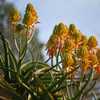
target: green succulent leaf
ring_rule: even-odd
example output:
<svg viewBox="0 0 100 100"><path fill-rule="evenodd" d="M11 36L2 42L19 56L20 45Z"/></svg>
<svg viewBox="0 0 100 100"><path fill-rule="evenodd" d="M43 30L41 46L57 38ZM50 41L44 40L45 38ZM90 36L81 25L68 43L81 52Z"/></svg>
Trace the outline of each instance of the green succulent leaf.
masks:
<svg viewBox="0 0 100 100"><path fill-rule="evenodd" d="M0 87L1 87L6 90L10 93L11 93L13 97L19 99L17 100L22 100L22 98L16 91L16 87L15 89L12 85L11 87L11 83L10 85L6 80L2 79L0 79Z"/></svg>

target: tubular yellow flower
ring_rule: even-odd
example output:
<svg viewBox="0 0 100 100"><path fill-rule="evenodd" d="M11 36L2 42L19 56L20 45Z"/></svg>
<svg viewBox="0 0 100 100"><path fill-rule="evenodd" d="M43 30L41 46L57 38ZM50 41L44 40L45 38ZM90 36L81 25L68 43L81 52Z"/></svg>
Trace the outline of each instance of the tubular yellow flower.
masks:
<svg viewBox="0 0 100 100"><path fill-rule="evenodd" d="M70 24L69 27L69 32L68 32L71 37L73 34L73 33L77 32L77 29L75 25L74 24Z"/></svg>
<svg viewBox="0 0 100 100"><path fill-rule="evenodd" d="M32 12L35 12L36 13L34 10L34 8L32 4L30 2L28 5L27 3L26 12L30 12L28 11Z"/></svg>
<svg viewBox="0 0 100 100"><path fill-rule="evenodd" d="M84 35L82 35L81 38L80 45L79 43L80 46L85 45L87 45L88 40L86 36Z"/></svg>
<svg viewBox="0 0 100 100"><path fill-rule="evenodd" d="M63 48L65 40L66 40L68 34L68 30L67 26L62 23L61 22L58 26L58 32L57 30L58 34L58 35L60 39L60 41L59 48Z"/></svg>
<svg viewBox="0 0 100 100"><path fill-rule="evenodd" d="M18 22L21 18L19 11L15 8L14 8L10 10L9 14L9 18L10 22L14 24Z"/></svg>
<svg viewBox="0 0 100 100"><path fill-rule="evenodd" d="M83 59L81 64L83 72L86 72L90 66L89 67L89 63L88 59Z"/></svg>
<svg viewBox="0 0 100 100"><path fill-rule="evenodd" d="M68 67L63 67L67 69L63 69L68 73L70 73L71 71L72 73L68 75L68 78L74 78L75 74L73 73L75 72L72 72L75 68L72 66L66 66Z"/></svg>
<svg viewBox="0 0 100 100"><path fill-rule="evenodd" d="M74 32L72 35L72 39L76 42L74 43L78 43L81 39L81 35L82 36L80 32L78 31Z"/></svg>
<svg viewBox="0 0 100 100"><path fill-rule="evenodd" d="M65 37L68 32L68 30L66 24L65 26L62 22L58 24L58 33L60 36L62 32L62 35L65 35Z"/></svg>
<svg viewBox="0 0 100 100"><path fill-rule="evenodd" d="M64 48L63 49L67 52L71 52L72 50L73 48L74 50L75 45L73 41L74 40L68 39L67 38L64 44Z"/></svg>
<svg viewBox="0 0 100 100"><path fill-rule="evenodd" d="M56 40L55 36L52 35L50 39L48 40L47 47L48 51L47 51L50 58L53 58L54 55L55 57L57 49L55 45L56 43L56 42L55 38Z"/></svg>
<svg viewBox="0 0 100 100"><path fill-rule="evenodd" d="M47 48L50 48L54 46L54 44L56 48L57 40L57 35L56 34L57 26L56 24L53 30L53 33L47 43Z"/></svg>
<svg viewBox="0 0 100 100"><path fill-rule="evenodd" d="M88 58L89 54L89 52L87 46L84 46L80 47L78 54L82 59Z"/></svg>
<svg viewBox="0 0 100 100"><path fill-rule="evenodd" d="M66 69L69 65L70 66L74 64L74 59L72 54L66 52L63 54L64 58L64 62L63 63L64 67L66 67Z"/></svg>
<svg viewBox="0 0 100 100"><path fill-rule="evenodd" d="M94 66L95 65L98 63L97 56L95 54L91 54L90 53L89 58L90 65Z"/></svg>
<svg viewBox="0 0 100 100"><path fill-rule="evenodd" d="M63 53L64 61L63 59L62 64L64 71L69 72L73 71L75 67L74 68L75 60L72 54L67 52L65 52ZM70 74L69 77L69 78L74 77L74 72Z"/></svg>
<svg viewBox="0 0 100 100"><path fill-rule="evenodd" d="M37 23L38 19L37 13L36 12L32 4L29 3L26 8L25 14L24 15L23 24L27 26L27 27L31 27L33 24Z"/></svg>
<svg viewBox="0 0 100 100"><path fill-rule="evenodd" d="M95 36L90 36L88 40L88 46L91 48L95 48L97 45L97 41Z"/></svg>
<svg viewBox="0 0 100 100"><path fill-rule="evenodd" d="M84 45L86 45L88 41L87 37L84 35L83 34L81 40L82 38L81 42L82 41Z"/></svg>

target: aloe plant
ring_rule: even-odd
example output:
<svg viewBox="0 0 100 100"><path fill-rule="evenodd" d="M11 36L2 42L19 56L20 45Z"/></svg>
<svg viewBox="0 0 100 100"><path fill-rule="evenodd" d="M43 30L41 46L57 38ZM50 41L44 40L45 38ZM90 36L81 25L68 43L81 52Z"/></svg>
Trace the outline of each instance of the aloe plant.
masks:
<svg viewBox="0 0 100 100"><path fill-rule="evenodd" d="M88 94L92 94L96 99L96 95L93 89L96 83L96 78L94 81L94 74L98 72L99 74L100 70L98 69L99 65L99 59L100 61L99 53L99 49L95 48L97 44L96 38L95 41L89 39L89 40L83 38L84 36L76 27L76 26L72 24L68 27L64 24L62 22L55 26L53 33L47 43L47 50L49 57L50 58L46 61L39 61L35 59L30 56L30 60L26 60L26 56L28 51L30 51L29 48L30 43L32 38L34 38L34 35L32 35L33 29L35 29L35 26L38 21L37 19L38 17L34 7L33 8L32 4L28 4L26 8L24 19L22 22L23 23L19 22L20 14L19 16L17 9L17 14L16 16L16 12L12 12L10 16L10 25L13 26L14 30L13 29L14 35L14 44L16 48L16 54L14 51L11 45L7 39L3 34L4 33L0 32L0 38L4 52L3 51L0 55L0 68L3 72L3 77L0 77L0 87L7 90L8 91L12 94L11 99L14 100L81 100L87 97ZM94 41L95 43L95 47L91 45ZM91 63L94 61L94 56L96 60L95 63ZM48 64L48 61L51 61L51 64ZM31 16L31 14L33 15L35 16Z"/></svg>

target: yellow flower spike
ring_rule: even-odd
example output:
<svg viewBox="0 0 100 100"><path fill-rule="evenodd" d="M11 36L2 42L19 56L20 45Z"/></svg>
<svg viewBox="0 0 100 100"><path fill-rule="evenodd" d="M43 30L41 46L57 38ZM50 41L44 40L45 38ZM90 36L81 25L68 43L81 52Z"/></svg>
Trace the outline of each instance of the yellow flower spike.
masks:
<svg viewBox="0 0 100 100"><path fill-rule="evenodd" d="M54 58L52 57L56 55L57 47L58 44L57 41L56 28L56 27L55 25L53 32L53 33L47 43L47 46L46 46L48 50L49 51L47 51L50 58Z"/></svg>
<svg viewBox="0 0 100 100"><path fill-rule="evenodd" d="M66 39L68 35L68 30L67 26L62 23L59 23L58 25L57 32L60 39L60 47L62 48Z"/></svg>
<svg viewBox="0 0 100 100"><path fill-rule="evenodd" d="M82 35L81 40L81 45L87 45L88 40L86 36L84 35Z"/></svg>
<svg viewBox="0 0 100 100"><path fill-rule="evenodd" d="M72 41L74 40L68 39L67 39L64 44L64 50L68 52L72 51L72 50L75 46L74 42Z"/></svg>
<svg viewBox="0 0 100 100"><path fill-rule="evenodd" d="M63 64L67 69L67 66L70 66L74 64L74 59L72 54L71 53L67 53L65 52L63 56L64 56L64 60Z"/></svg>
<svg viewBox="0 0 100 100"><path fill-rule="evenodd" d="M69 28L69 32L68 32L71 37L73 33L77 32L77 29L75 25L74 24L70 24Z"/></svg>
<svg viewBox="0 0 100 100"><path fill-rule="evenodd" d="M21 17L19 12L16 8L12 8L14 9L11 9L9 15L9 19L12 24L16 24L19 20L20 22Z"/></svg>
<svg viewBox="0 0 100 100"><path fill-rule="evenodd" d="M74 24L70 24L69 29L69 31L76 31L76 26Z"/></svg>
<svg viewBox="0 0 100 100"><path fill-rule="evenodd" d="M90 36L88 40L88 46L91 48L95 48L97 45L97 41L95 36Z"/></svg>
<svg viewBox="0 0 100 100"><path fill-rule="evenodd" d="M68 34L68 30L67 26L62 23L59 23L58 26L58 31L60 35L62 34L63 35L67 35Z"/></svg>
<svg viewBox="0 0 100 100"><path fill-rule="evenodd" d="M28 3L26 9L26 11L31 11L31 13L34 9L33 5L30 3Z"/></svg>
<svg viewBox="0 0 100 100"><path fill-rule="evenodd" d="M49 53L50 52L52 51L52 52L57 52L59 50L60 51L63 47L64 46L64 43L67 37L67 34L68 34L68 29L67 29L67 26L62 23L59 23L58 25L55 25L54 29L53 29L53 32L49 40L48 41L47 43L48 54L51 54L51 53ZM51 50L51 48L53 49L53 48L56 48L54 50ZM52 53L52 54L56 54L56 53ZM54 50L56 50L54 51ZM50 50L49 50L50 49Z"/></svg>
<svg viewBox="0 0 100 100"><path fill-rule="evenodd" d="M31 26L33 23L32 18L33 20L32 15L30 12L26 13L24 16L23 23L27 26Z"/></svg>
<svg viewBox="0 0 100 100"><path fill-rule="evenodd" d="M76 43L77 43L81 40L82 36L80 32L78 31L77 31L72 34L72 38L75 42Z"/></svg>
<svg viewBox="0 0 100 100"><path fill-rule="evenodd" d="M87 46L82 46L81 48L80 46L78 53L79 57L81 57L83 59L88 58L89 54L89 52Z"/></svg>
<svg viewBox="0 0 100 100"><path fill-rule="evenodd" d="M33 16L36 15L37 15L37 13L35 9L31 3L27 4L26 10L26 14L27 12L31 12Z"/></svg>
<svg viewBox="0 0 100 100"><path fill-rule="evenodd" d="M38 17L36 12L32 4L28 3L30 4L27 4L26 10L24 15L23 24L27 27L31 27L34 23L35 25L38 21Z"/></svg>

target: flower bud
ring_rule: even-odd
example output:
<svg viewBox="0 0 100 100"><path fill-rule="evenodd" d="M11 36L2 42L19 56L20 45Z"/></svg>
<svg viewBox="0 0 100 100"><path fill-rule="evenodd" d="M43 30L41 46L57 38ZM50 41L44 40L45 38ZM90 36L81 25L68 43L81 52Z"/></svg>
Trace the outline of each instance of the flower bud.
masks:
<svg viewBox="0 0 100 100"><path fill-rule="evenodd" d="M78 52L79 57L81 57L83 59L88 58L89 52L87 46L84 46L80 47L80 48Z"/></svg>
<svg viewBox="0 0 100 100"><path fill-rule="evenodd" d="M21 18L19 11L15 8L13 8L12 10L11 8L9 15L9 19L11 23L16 24Z"/></svg>
<svg viewBox="0 0 100 100"><path fill-rule="evenodd" d="M77 29L75 25L74 24L70 24L69 28L69 32L68 32L71 37L73 34L74 33L78 30Z"/></svg>
<svg viewBox="0 0 100 100"><path fill-rule="evenodd" d="M97 41L95 36L90 36L88 40L88 46L91 48L95 48L97 45Z"/></svg>

